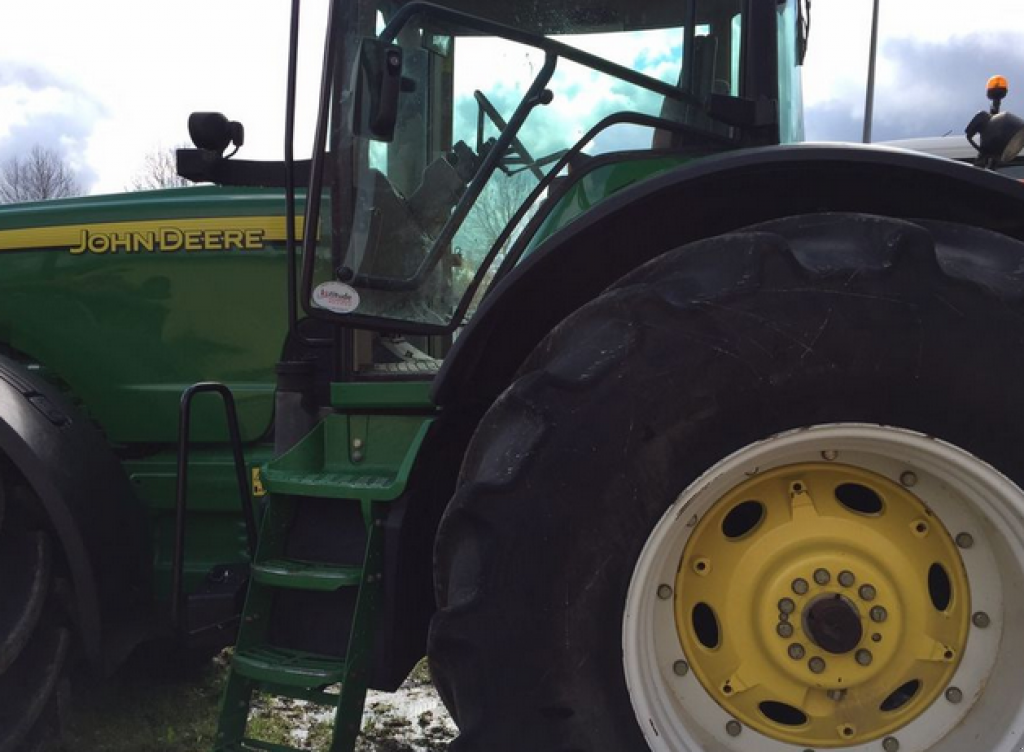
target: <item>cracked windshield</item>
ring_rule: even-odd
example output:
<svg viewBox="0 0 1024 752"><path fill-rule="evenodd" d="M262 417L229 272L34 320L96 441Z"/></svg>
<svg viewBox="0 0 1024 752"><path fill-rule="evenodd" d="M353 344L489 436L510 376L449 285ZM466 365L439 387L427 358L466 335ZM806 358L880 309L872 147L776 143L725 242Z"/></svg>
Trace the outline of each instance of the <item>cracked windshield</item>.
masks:
<svg viewBox="0 0 1024 752"><path fill-rule="evenodd" d="M728 94L739 90L740 0L701 4L692 36L681 22L692 12L681 3L657 12L657 18L567 22L547 39L571 46L585 55L502 38L486 28L474 33L468 22L453 23L442 16L414 15L394 36L402 51L401 85L392 140L355 136L353 152L358 155L348 172L357 174L351 232L335 251L342 258L337 277L357 290L361 315L446 326L465 307L471 312L508 250L536 214L543 212L546 218L534 242L607 194L608 174L594 169L573 192L561 197L557 182L569 172L586 168L600 155L661 146L679 146L679 133L628 123L615 124L586 136L604 117L625 112L665 118L701 131L726 137L729 131L678 98L667 97L665 84L704 96L711 91ZM623 67L634 82L598 69L591 55Z"/></svg>

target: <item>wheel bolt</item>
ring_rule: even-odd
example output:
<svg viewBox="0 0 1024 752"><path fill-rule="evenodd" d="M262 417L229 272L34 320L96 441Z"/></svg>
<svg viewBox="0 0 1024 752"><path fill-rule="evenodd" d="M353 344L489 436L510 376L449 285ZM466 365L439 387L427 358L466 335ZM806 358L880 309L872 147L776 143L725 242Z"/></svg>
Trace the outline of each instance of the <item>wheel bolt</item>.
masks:
<svg viewBox="0 0 1024 752"><path fill-rule="evenodd" d="M778 607L781 613L786 614L792 613L795 609L795 604L793 600L788 598L784 598L779 601Z"/></svg>
<svg viewBox="0 0 1024 752"><path fill-rule="evenodd" d="M845 570L839 573L838 578L839 583L844 587L851 587L855 582L855 577L853 573Z"/></svg>
<svg viewBox="0 0 1024 752"><path fill-rule="evenodd" d="M827 696L832 700L836 702L842 701L846 695L846 689L833 689L827 691Z"/></svg>
<svg viewBox="0 0 1024 752"><path fill-rule="evenodd" d="M838 456L838 452L835 450L826 450L821 452L821 457L827 461L834 461Z"/></svg>
<svg viewBox="0 0 1024 752"><path fill-rule="evenodd" d="M867 666L871 664L873 660L873 655L869 650L861 649L856 652L855 657L858 664L863 666Z"/></svg>
<svg viewBox="0 0 1024 752"><path fill-rule="evenodd" d="M989 616L987 613L979 611L972 616L972 621L975 626L983 629L989 627L991 622Z"/></svg>
<svg viewBox="0 0 1024 752"><path fill-rule="evenodd" d="M797 578L792 583L792 589L795 594L799 595L803 595L807 593L809 589L809 584L804 578Z"/></svg>
<svg viewBox="0 0 1024 752"><path fill-rule="evenodd" d="M918 480L917 475L911 471L904 471L900 476L900 483L906 487L912 487L917 484Z"/></svg>
<svg viewBox="0 0 1024 752"><path fill-rule="evenodd" d="M871 608L869 613L872 620L876 622L884 622L887 618L887 612L885 608L881 606L876 606Z"/></svg>
<svg viewBox="0 0 1024 752"><path fill-rule="evenodd" d="M898 752L900 746L898 740L894 737L889 736L885 738L882 743L882 747L885 752Z"/></svg>
<svg viewBox="0 0 1024 752"><path fill-rule="evenodd" d="M729 720L726 725L726 730L729 735L735 737L740 734L742 729L741 725L738 721L734 720Z"/></svg>
<svg viewBox="0 0 1024 752"><path fill-rule="evenodd" d="M777 625L776 630L779 636L787 639L792 637L794 630L793 625L787 622L781 622Z"/></svg>
<svg viewBox="0 0 1024 752"><path fill-rule="evenodd" d="M958 687L950 687L945 691L945 696L948 701L953 704L957 704L961 702L963 698L963 693Z"/></svg>
<svg viewBox="0 0 1024 752"><path fill-rule="evenodd" d="M805 654L805 650L803 646L797 642L789 646L788 651L789 656L794 660L799 660L803 658Z"/></svg>
<svg viewBox="0 0 1024 752"><path fill-rule="evenodd" d="M860 587L859 592L861 598L866 601L872 601L876 596L876 589L871 584L865 584Z"/></svg>
<svg viewBox="0 0 1024 752"><path fill-rule="evenodd" d="M687 662L683 660L679 660L674 662L673 667L673 672L678 676L684 676L688 673L689 669Z"/></svg>
<svg viewBox="0 0 1024 752"><path fill-rule="evenodd" d="M820 657L815 656L808 661L808 666L812 673L819 674L825 671L826 667L825 661Z"/></svg>
<svg viewBox="0 0 1024 752"><path fill-rule="evenodd" d="M814 573L814 579L817 584L822 585L828 584L831 578L829 571L823 568L819 568Z"/></svg>
<svg viewBox="0 0 1024 752"><path fill-rule="evenodd" d="M972 535L966 532L958 533L955 539L957 546L963 549L970 549L974 544L974 540Z"/></svg>
<svg viewBox="0 0 1024 752"><path fill-rule="evenodd" d="M673 590L672 587L666 584L660 584L657 589L657 594L659 598L663 600L667 600L671 598L673 594Z"/></svg>

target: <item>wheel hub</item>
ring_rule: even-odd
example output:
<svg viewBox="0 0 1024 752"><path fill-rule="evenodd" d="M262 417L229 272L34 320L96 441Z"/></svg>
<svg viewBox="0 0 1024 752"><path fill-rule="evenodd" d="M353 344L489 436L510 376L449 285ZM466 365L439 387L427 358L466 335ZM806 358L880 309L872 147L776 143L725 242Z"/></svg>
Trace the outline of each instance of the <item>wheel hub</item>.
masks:
<svg viewBox="0 0 1024 752"><path fill-rule="evenodd" d="M680 643L696 675L710 695L735 719L777 740L805 747L828 748L868 742L903 726L921 714L949 684L965 646L970 624L970 594L955 543L923 503L901 484L856 467L824 462L785 466L754 476L725 494L698 523L684 549L674 588L676 623Z"/></svg>
<svg viewBox="0 0 1024 752"><path fill-rule="evenodd" d="M804 612L805 630L812 642L829 653L839 655L851 652L861 641L864 632L861 618L853 604L836 593L822 596L807 606Z"/></svg>

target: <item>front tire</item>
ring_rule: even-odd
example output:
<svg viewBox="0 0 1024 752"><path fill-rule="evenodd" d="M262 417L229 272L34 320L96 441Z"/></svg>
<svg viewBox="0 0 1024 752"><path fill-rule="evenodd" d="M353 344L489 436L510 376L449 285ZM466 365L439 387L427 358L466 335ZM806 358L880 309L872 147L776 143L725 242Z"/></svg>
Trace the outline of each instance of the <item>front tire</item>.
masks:
<svg viewBox="0 0 1024 752"><path fill-rule="evenodd" d="M67 674L68 658L72 641L68 583L58 576L62 566L52 535L41 517L37 499L16 470L0 457L0 752L53 752L63 745L70 689Z"/></svg>
<svg viewBox="0 0 1024 752"><path fill-rule="evenodd" d="M429 650L435 678L462 731L453 751L596 752L848 748L897 740L901 752L964 750L959 732L914 733L914 724L931 713L947 713L945 689L965 670L977 678L978 694L954 703L983 750L1008 751L1024 729L1024 651L991 637L1024 614L1012 595L1024 585L1022 467L1024 395L1015 382L1024 368L1024 245L994 233L937 222L911 222L857 215L821 215L785 219L675 250L638 269L557 327L535 350L512 385L485 416L468 450L458 491L442 522L435 554L439 611L432 625ZM748 719L709 678L724 668L707 666L686 636L697 620L664 572L678 570L692 529L748 476L733 476L710 497L697 494L721 473L700 477L726 459L787 431L826 425L835 452L865 427L885 436L937 437L973 469L946 478L961 482L946 521L935 506L937 547L929 553L946 572L955 616L953 672L884 691L888 662L873 664L885 704L905 711L897 724L880 706L855 724L836 724L836 737L802 743L800 715ZM991 560L1001 589L984 595L987 627L977 627L968 599L983 596L968 561L961 580L955 534L965 531L956 504L974 521L975 549ZM929 575L900 579L891 608L908 624L937 624L946 618L903 606L916 586L929 591ZM852 664L871 633L846 631L834 649ZM836 544L834 530L809 528L805 546L824 555ZM721 642L731 641L737 612L715 612ZM971 477L1006 484L998 504ZM782 686L788 669L776 667L763 674L772 686ZM869 624L868 612L851 600L844 613ZM931 510L932 498L916 499L910 491L906 509ZM783 702L811 719L829 710ZM916 636L910 626L885 638L904 644ZM755 639L776 640L774 619ZM672 605L660 622L652 615L661 601ZM677 679L693 689L689 694L673 692ZM882 567L884 557L867 554L870 566ZM854 470L884 474L882 469L855 464ZM812 677L807 691L829 691ZM891 527L890 550L904 533ZM783 502L768 499L769 513Z"/></svg>

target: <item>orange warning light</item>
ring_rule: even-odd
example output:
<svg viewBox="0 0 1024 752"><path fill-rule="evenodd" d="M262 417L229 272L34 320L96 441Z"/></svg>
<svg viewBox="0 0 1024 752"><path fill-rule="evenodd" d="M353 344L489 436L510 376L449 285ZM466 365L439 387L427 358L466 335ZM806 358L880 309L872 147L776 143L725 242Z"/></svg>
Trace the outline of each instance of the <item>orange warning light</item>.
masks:
<svg viewBox="0 0 1024 752"><path fill-rule="evenodd" d="M1008 92L1008 82L1006 78L1002 76L997 75L990 78L987 83L987 91L990 99L995 98L1003 99Z"/></svg>

